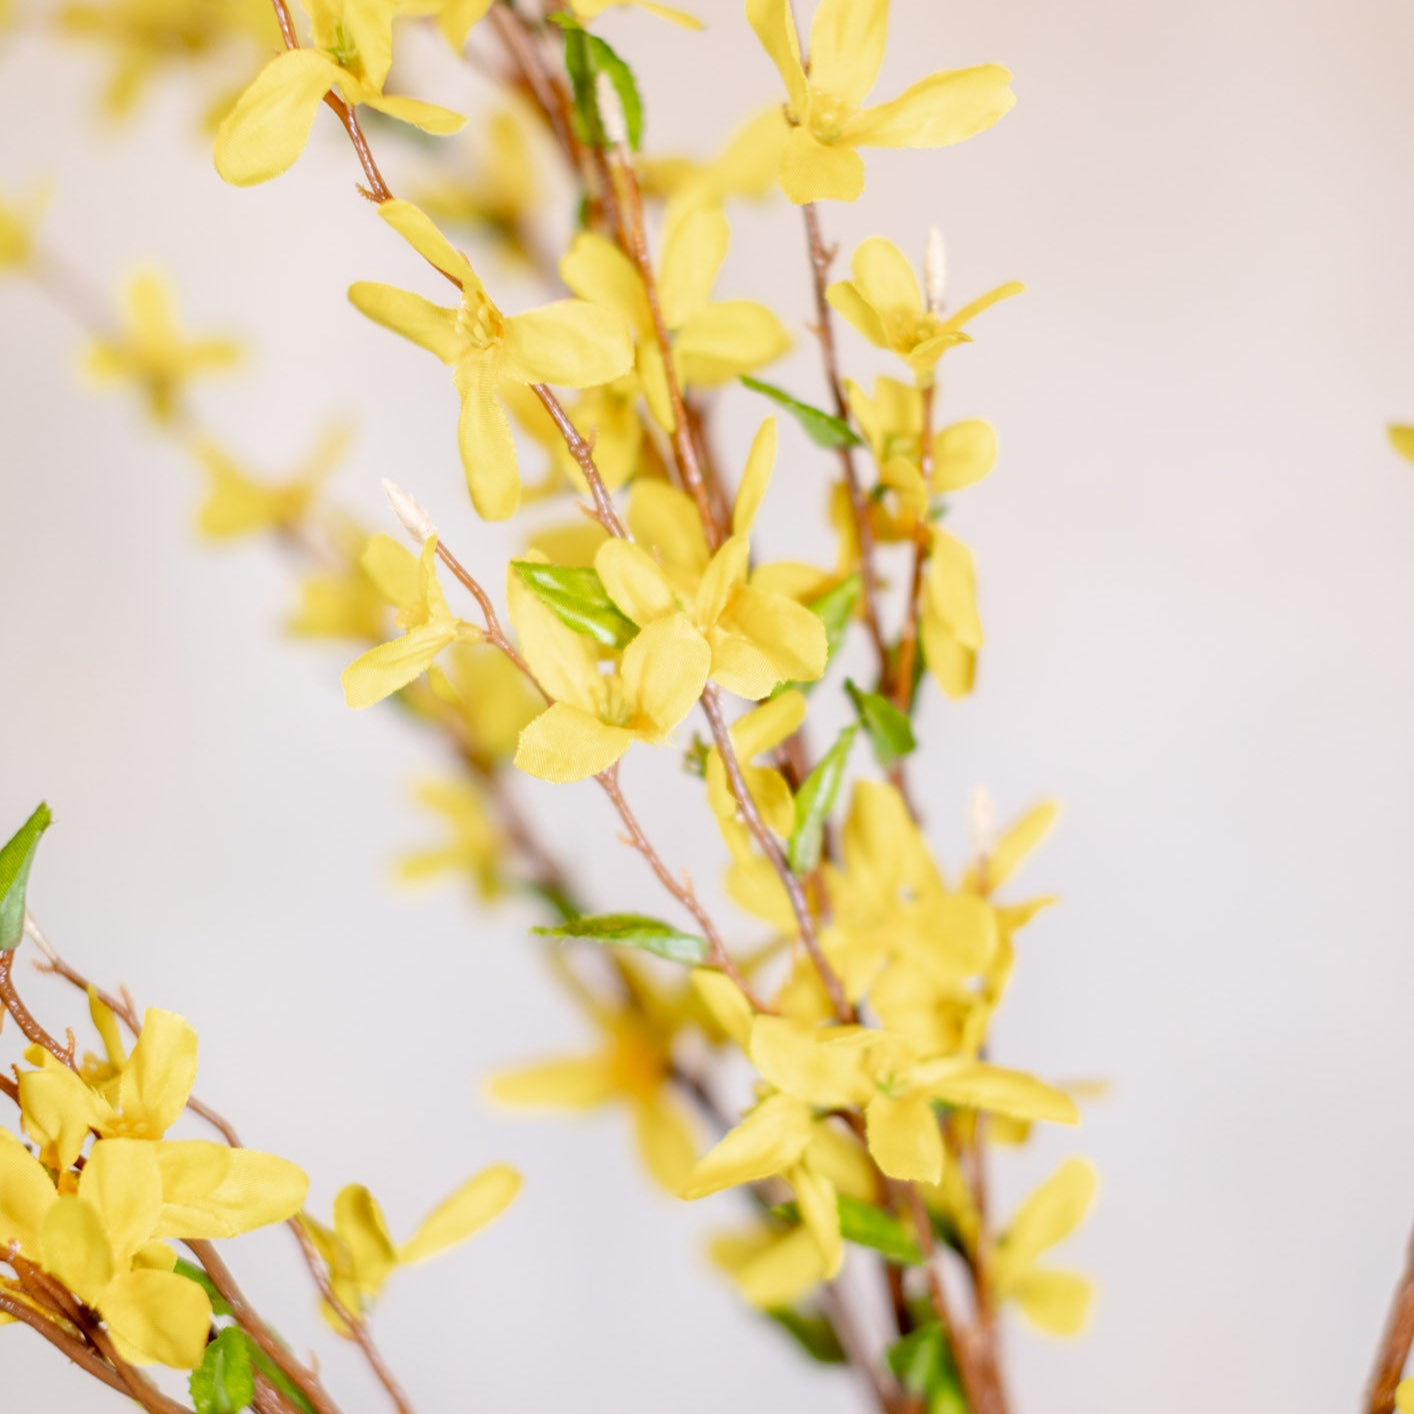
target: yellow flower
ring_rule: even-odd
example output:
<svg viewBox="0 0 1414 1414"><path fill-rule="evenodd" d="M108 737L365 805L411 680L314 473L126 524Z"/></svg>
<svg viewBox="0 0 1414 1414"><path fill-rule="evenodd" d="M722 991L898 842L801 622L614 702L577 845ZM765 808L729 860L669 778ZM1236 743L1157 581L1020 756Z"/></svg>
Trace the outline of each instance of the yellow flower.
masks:
<svg viewBox="0 0 1414 1414"><path fill-rule="evenodd" d="M432 670L429 679L441 701L455 709L467 747L487 764L509 760L514 754L521 730L535 717L543 702L518 668L499 649L487 644L457 644L448 652L441 667Z"/></svg>
<svg viewBox="0 0 1414 1414"><path fill-rule="evenodd" d="M829 647L823 622L807 608L784 595L753 585L749 577L749 532L770 477L776 450L776 423L768 418L755 438L736 501L731 537L710 556L698 516L688 496L662 482L640 481L635 485L628 518L636 540L609 539L598 550L594 564L611 599L641 629L685 613L711 647L711 679L744 698L759 701L783 681L811 681L822 676Z"/></svg>
<svg viewBox="0 0 1414 1414"><path fill-rule="evenodd" d="M636 739L652 745L662 745L701 696L712 658L707 642L684 613L672 613L646 626L628 643L615 669L603 674L589 639L566 626L511 569L508 579L509 610L525 659L553 703L521 731L514 764L532 776L558 783L576 781L609 769Z"/></svg>
<svg viewBox="0 0 1414 1414"><path fill-rule="evenodd" d="M271 59L239 98L216 132L215 165L223 180L239 186L266 181L288 169L304 150L318 108L331 91L337 91L351 106L364 105L438 136L454 133L465 124L465 118L446 109L414 99L383 94L383 88L393 59L392 24L400 9L399 0L304 0L313 42L311 46L286 50Z"/></svg>
<svg viewBox="0 0 1414 1414"><path fill-rule="evenodd" d="M1070 1235L1082 1221L1094 1198L1097 1178L1091 1165L1079 1159L1069 1159L1021 1204L988 1258L992 1288L999 1299L1013 1302L1032 1324L1053 1335L1076 1335L1085 1324L1092 1296L1091 1282L1076 1273L1041 1266L1036 1259Z"/></svg>
<svg viewBox="0 0 1414 1414"><path fill-rule="evenodd" d="M921 387L932 382L936 365L946 350L971 340L964 327L976 316L1001 301L1024 291L1024 285L1014 281L996 288L949 316L928 307L912 267L899 249L883 237L871 237L857 246L851 261L851 279L833 282L826 291L831 306L870 342L897 355L907 363Z"/></svg>
<svg viewBox="0 0 1414 1414"><path fill-rule="evenodd" d="M626 967L622 974L632 985L636 1005L613 1009L580 999L603 1038L598 1048L587 1053L556 1058L500 1072L492 1078L487 1089L492 1099L510 1107L578 1111L597 1109L612 1104L623 1104L629 1112L639 1154L649 1174L667 1191L676 1192L697 1156L693 1124L672 1091L672 1045L684 1017L681 1003L658 992L640 971Z"/></svg>
<svg viewBox="0 0 1414 1414"><path fill-rule="evenodd" d="M433 1259L465 1241L501 1214L517 1196L522 1180L518 1172L507 1164L495 1164L481 1171L431 1211L409 1240L397 1245L392 1240L380 1205L366 1186L347 1184L335 1197L332 1229L301 1213L300 1219L326 1264L335 1293L346 1309L358 1316L368 1311L395 1270ZM322 1312L333 1329L344 1335L350 1334L327 1304Z"/></svg>
<svg viewBox="0 0 1414 1414"><path fill-rule="evenodd" d="M369 543L362 560L363 567L390 603L399 607L397 622L404 635L367 651L345 670L342 679L347 704L355 708L368 707L405 687L430 669L441 652L457 643L480 643L482 631L451 614L436 574L436 536L429 537L416 560L402 545L385 536L375 536Z"/></svg>
<svg viewBox="0 0 1414 1414"><path fill-rule="evenodd" d="M774 187L789 129L780 105L773 104L746 121L733 132L719 155L705 162L685 157L641 158L638 164L639 181L644 192L673 200L682 211L698 206L721 207L730 197L762 198Z"/></svg>
<svg viewBox="0 0 1414 1414"><path fill-rule="evenodd" d="M919 634L928 670L949 697L958 698L968 695L974 684L977 653L984 639L977 607L975 569L971 551L958 539L942 529L934 529L924 581L919 627Z"/></svg>
<svg viewBox="0 0 1414 1414"><path fill-rule="evenodd" d="M238 361L239 348L233 341L219 338L186 341L175 325L169 287L158 273L148 270L129 279L124 291L124 329L114 338L97 340L86 357L86 371L100 382L131 381L141 390L150 414L160 423L172 422L178 410L180 396L190 380L210 370L227 369Z"/></svg>
<svg viewBox="0 0 1414 1414"><path fill-rule="evenodd" d="M362 548L370 537L359 528L345 525L338 539L356 542L359 547L345 566L311 572L300 578L298 605L286 624L291 633L312 637L383 641L387 616L387 602L359 562Z"/></svg>
<svg viewBox="0 0 1414 1414"><path fill-rule="evenodd" d="M746 16L786 85L791 131L780 164L780 181L787 198L798 204L824 199L855 200L863 190L864 168L857 147L927 148L951 145L988 129L1014 105L1008 70L996 64L933 73L890 102L867 108L862 106L875 82L884 52L889 0L819 0L811 27L808 74L804 64L789 0L747 0Z"/></svg>
<svg viewBox="0 0 1414 1414"><path fill-rule="evenodd" d="M454 381L461 400L458 440L472 501L485 519L505 519L516 511L521 492L514 442L498 394L503 383L530 385L542 383L581 388L609 382L629 370L633 357L628 328L619 316L581 300L558 301L520 315L505 316L490 298L466 257L455 249L420 210L406 202L390 201L379 206L380 214L426 259L462 287L459 307L442 308L415 294L381 284L361 282L350 287L350 300L368 317L435 354L454 370Z"/></svg>
<svg viewBox="0 0 1414 1414"><path fill-rule="evenodd" d="M826 1262L811 1230L803 1225L787 1229L763 1225L744 1231L717 1235L708 1246L711 1260L729 1276L742 1298L762 1311L778 1311L794 1306L802 1297L827 1278Z"/></svg>
<svg viewBox="0 0 1414 1414"><path fill-rule="evenodd" d="M764 366L787 351L791 339L777 317L767 307L750 300L711 301L710 296L730 241L730 228L721 209L677 205L667 212L657 284L663 321L670 335L675 371L681 387L713 387ZM637 344L636 367L653 418L669 431L674 424L665 370L643 281L631 260L610 240L591 231L579 234L560 264L562 279L575 294L622 317L631 328Z"/></svg>
<svg viewBox="0 0 1414 1414"><path fill-rule="evenodd" d="M294 476L273 484L253 478L215 444L203 441L197 448L197 456L209 478L208 496L199 513L198 529L211 539L228 539L263 531L287 531L304 521L320 488L342 456L348 444L348 430L340 428L327 433Z"/></svg>
<svg viewBox="0 0 1414 1414"><path fill-rule="evenodd" d="M0 200L0 272L19 270L28 265L34 256L36 248L35 232L49 200L47 192L37 191L22 203Z"/></svg>
<svg viewBox="0 0 1414 1414"><path fill-rule="evenodd" d="M470 780L454 779L446 781L431 780L418 783L415 794L420 804L442 817L450 832L450 837L445 845L406 855L399 861L398 872L403 880L411 882L426 880L451 870L468 874L481 898L489 897L499 892L499 865L503 850L502 838L487 810L483 791Z"/></svg>
<svg viewBox="0 0 1414 1414"><path fill-rule="evenodd" d="M775 768L755 765L753 761L788 740L802 725L806 711L805 697L794 689L781 693L737 719L728 730L748 790L766 824L781 838L788 838L795 826L794 797L784 777ZM738 820L740 808L733 794L721 754L714 745L707 754L705 772L708 802L719 822L729 824Z"/></svg>

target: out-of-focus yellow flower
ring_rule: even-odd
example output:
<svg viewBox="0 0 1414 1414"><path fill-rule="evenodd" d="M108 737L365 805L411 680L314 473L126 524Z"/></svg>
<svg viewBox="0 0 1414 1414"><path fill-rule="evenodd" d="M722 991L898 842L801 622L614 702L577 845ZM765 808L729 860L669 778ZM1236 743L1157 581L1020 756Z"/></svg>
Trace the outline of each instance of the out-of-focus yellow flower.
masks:
<svg viewBox="0 0 1414 1414"><path fill-rule="evenodd" d="M185 340L175 322L170 288L159 273L147 270L132 277L124 288L122 329L115 337L96 340L87 354L85 365L88 375L101 382L132 382L142 394L149 413L160 423L170 423L178 413L180 397L191 380L207 372L229 368L239 360L240 348L233 340L221 338Z"/></svg>
<svg viewBox="0 0 1414 1414"><path fill-rule="evenodd" d="M1393 425L1388 428L1389 440L1394 449L1409 461L1414 462L1414 426L1404 425Z"/></svg>
<svg viewBox="0 0 1414 1414"><path fill-rule="evenodd" d="M418 802L441 817L449 832L446 844L406 855L399 860L398 874L406 882L419 882L451 871L466 874L482 898L489 898L499 892L499 865L504 849L502 837L488 811L483 793L470 779L424 780L414 790Z"/></svg>
<svg viewBox="0 0 1414 1414"><path fill-rule="evenodd" d="M342 680L347 703L354 708L365 708L395 693L429 670L443 651L456 643L480 643L484 636L479 628L452 615L436 575L436 536L428 537L418 558L387 536L375 536L365 551L361 564L387 600L398 608L397 622L403 636L368 650L345 670Z"/></svg>
<svg viewBox="0 0 1414 1414"><path fill-rule="evenodd" d="M1020 1205L989 1257L989 1272L994 1292L1001 1301L1011 1301L1034 1326L1053 1335L1078 1334L1087 1319L1092 1296L1091 1282L1077 1273L1041 1266L1037 1258L1069 1236L1080 1225L1093 1201L1097 1179L1092 1165L1071 1157Z"/></svg>
<svg viewBox="0 0 1414 1414"><path fill-rule="evenodd" d="M458 440L469 489L477 511L487 519L504 519L515 513L521 492L513 437L498 395L503 383L546 384L582 388L609 382L629 370L633 357L628 328L620 316L582 300L558 301L519 315L505 316L493 302L466 257L454 248L424 213L407 202L389 201L379 207L380 214L428 261L459 284L463 293L458 308L444 308L408 291L370 282L357 282L349 291L351 301L368 317L426 349L450 366L461 401Z"/></svg>
<svg viewBox="0 0 1414 1414"><path fill-rule="evenodd" d="M21 202L0 198L0 273L23 269L32 261L36 247L36 232L49 199L47 191L37 191Z"/></svg>
<svg viewBox="0 0 1414 1414"><path fill-rule="evenodd" d="M745 1231L716 1235L709 1245L710 1260L728 1275L743 1299L760 1310L775 1311L789 1308L828 1277L827 1264L812 1231L803 1225L786 1229L762 1225Z"/></svg>
<svg viewBox="0 0 1414 1414"><path fill-rule="evenodd" d="M515 752L521 730L531 721L544 704L518 668L500 650L488 644L457 644L448 652L439 668L433 669L430 677L441 700L455 708L465 731L466 744L481 759L489 763L508 761Z"/></svg>
<svg viewBox="0 0 1414 1414"><path fill-rule="evenodd" d="M919 633L928 670L950 698L965 697L972 689L975 678L976 656L983 642L983 632L977 608L975 568L971 552L961 541L942 529L934 529L924 581Z"/></svg>
<svg viewBox="0 0 1414 1414"><path fill-rule="evenodd" d="M674 206L667 214L657 283L662 317L670 336L676 376L682 387L713 387L764 366L787 351L791 340L780 320L762 304L747 300L712 301L710 296L730 241L730 228L720 208ZM643 281L633 263L615 244L595 232L579 234L560 264L562 279L575 294L622 317L632 330L637 344L636 367L650 409L661 426L671 431L673 418L666 373Z"/></svg>
<svg viewBox="0 0 1414 1414"><path fill-rule="evenodd" d="M767 419L753 443L734 510L732 536L713 554L709 554L698 515L688 496L663 482L637 482L629 513L636 540L607 539L596 556L595 566L614 604L641 628L685 613L711 647L711 677L729 691L754 701L764 697L783 681L813 681L825 671L828 647L825 629L818 616L786 596L754 586L749 579L749 531L771 475L776 449L776 421Z"/></svg>
<svg viewBox="0 0 1414 1414"><path fill-rule="evenodd" d="M384 95L383 88L393 59L392 26L401 9L399 0L304 0L313 42L311 46L285 50L270 60L240 97L217 131L214 156L217 170L223 179L238 186L266 181L288 169L304 150L317 110L329 92L336 91L351 105L365 105L436 136L459 132L466 118L439 106L406 97Z"/></svg>
<svg viewBox="0 0 1414 1414"><path fill-rule="evenodd" d="M855 200L863 190L864 170L858 147L929 148L950 145L987 130L1014 105L1009 70L995 64L934 73L889 102L869 108L862 107L876 79L884 53L889 0L819 0L811 27L808 74L804 64L789 0L747 0L747 18L784 82L788 97L787 111L792 127L780 164L780 184L790 200L799 204L824 199Z"/></svg>
<svg viewBox="0 0 1414 1414"><path fill-rule="evenodd" d="M615 669L603 674L589 639L566 626L511 569L508 578L509 611L526 661L553 703L521 732L514 763L529 774L558 784L576 781L609 769L635 740L661 746L701 696L712 660L708 642L684 613L674 612L647 625L627 644Z"/></svg>
<svg viewBox="0 0 1414 1414"><path fill-rule="evenodd" d="M337 428L326 434L293 477L274 483L252 477L236 461L211 442L200 443L196 453L209 479L208 495L199 512L198 529L211 539L230 539L258 532L290 530L305 520L322 485L343 455L349 441L347 429Z"/></svg>
<svg viewBox="0 0 1414 1414"><path fill-rule="evenodd" d="M232 47L255 54L281 44L273 8L262 0L82 0L62 6L57 15L60 32L96 43L109 51L113 67L101 101L104 111L112 118L126 117L134 110L151 80L163 70L185 65Z"/></svg>
<svg viewBox="0 0 1414 1414"><path fill-rule="evenodd" d="M575 1111L596 1109L612 1104L624 1104L631 1118L639 1154L649 1174L666 1190L676 1192L698 1155L694 1127L672 1089L672 1045L685 1017L681 999L658 991L640 970L625 967L622 974L633 988L634 1005L614 1009L580 999L603 1039L596 1049L583 1054L555 1058L500 1072L491 1079L488 1089L491 1098L510 1107Z"/></svg>
<svg viewBox="0 0 1414 1414"><path fill-rule="evenodd" d="M686 157L641 158L637 164L640 184L645 193L671 199L684 210L699 206L722 206L728 199L739 197L760 199L774 188L789 129L780 105L774 104L750 118L732 133L720 154L705 162Z"/></svg>
<svg viewBox="0 0 1414 1414"><path fill-rule="evenodd" d="M517 1196L522 1182L520 1174L507 1164L495 1164L481 1171L431 1211L408 1241L394 1244L378 1201L364 1185L348 1184L335 1197L332 1228L324 1226L305 1213L299 1218L326 1264L335 1294L350 1313L361 1316L370 1309L395 1270L433 1259L465 1241L500 1215ZM342 1335L351 1334L327 1304L322 1312L333 1329Z"/></svg>
<svg viewBox="0 0 1414 1414"><path fill-rule="evenodd" d="M388 603L363 568L356 554L342 567L308 573L300 578L298 603L287 624L290 633L308 637L383 641L388 615ZM358 532L359 544L366 544L366 533Z"/></svg>
<svg viewBox="0 0 1414 1414"><path fill-rule="evenodd" d="M1025 286L1013 281L996 288L947 317L927 306L911 264L898 248L882 237L871 237L857 246L851 261L851 279L831 283L826 292L831 306L875 346L891 351L906 362L921 387L933 381L936 365L946 350L971 340L964 327L975 317L1002 300L1023 292Z"/></svg>

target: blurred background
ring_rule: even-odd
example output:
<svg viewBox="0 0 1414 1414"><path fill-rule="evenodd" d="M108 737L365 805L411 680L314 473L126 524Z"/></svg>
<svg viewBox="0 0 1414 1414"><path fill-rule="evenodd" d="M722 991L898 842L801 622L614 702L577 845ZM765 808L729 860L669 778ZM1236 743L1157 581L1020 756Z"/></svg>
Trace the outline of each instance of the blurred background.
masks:
<svg viewBox="0 0 1414 1414"><path fill-rule="evenodd" d="M1082 1128L995 1163L1003 1207L1074 1150L1098 1161L1102 1200L1063 1258L1100 1282L1093 1329L1073 1344L1008 1331L1022 1413L1273 1409L1310 1414L1355 1407L1414 1212L1414 930L1408 898L1414 838L1414 470L1387 447L1386 423L1414 417L1413 9L1399 0L895 1L884 97L931 69L999 58L1015 69L1019 106L995 131L952 151L871 155L865 200L823 214L843 248L876 231L919 254L930 222L946 231L956 299L1022 277L1030 293L991 314L947 367L944 413L988 416L1002 434L999 471L956 505L957 528L977 552L988 641L976 696L959 707L927 693L917 778L942 859L959 862L972 789L988 785L1004 818L1051 792L1068 813L1025 883L1065 900L1024 935L1020 970L998 1033L1001 1058L1056 1079L1108 1079ZM47 797L58 819L36 866L32 904L56 944L89 972L191 1016L203 1036L201 1091L257 1143L305 1163L317 1211L350 1179L372 1185L401 1233L465 1173L503 1156L527 1172L521 1202L468 1248L389 1287L375 1328L427 1411L818 1409L860 1408L848 1381L810 1369L707 1272L701 1242L731 1200L686 1209L653 1191L637 1168L620 1113L577 1122L496 1114L477 1094L491 1068L593 1040L545 980L520 904L477 913L458 882L407 894L391 882L394 856L438 836L409 787L445 764L391 710L347 711L337 681L347 655L281 637L292 584L275 552L199 544L192 464L121 398L80 388L77 329L24 284L2 284L0 833ZM280 473L339 416L357 428L336 492L388 528L377 479L392 475L423 499L466 561L497 564L507 542L472 519L455 453L453 392L428 356L362 321L343 295L353 278L408 280L406 258L353 192L354 159L327 113L294 172L249 193L222 186L197 129L198 87L162 81L121 130L99 122L100 56L38 34L40 15L25 11L0 46L0 188L55 180L47 238L105 289L143 261L172 272L187 327L246 337L253 352L240 376L206 385L199 411L249 463ZM731 0L698 0L705 36L623 12L603 28L640 75L653 149L707 154L778 82ZM802 335L772 379L819 398L799 218L780 203L739 210L721 292L767 299ZM656 910L654 886L589 786L525 791L598 900ZM635 759L627 781L671 859L689 862L714 901L721 847L676 774ZM791 431L765 516L771 554L818 552L819 462ZM0 1343L13 1407L110 1408L112 1398L14 1329ZM316 1322L283 1237L259 1239L290 1274L250 1282L302 1347ZM722 408L724 444L739 458L764 407L736 392ZM356 1409L380 1407L346 1350L328 1368ZM443 72L438 98L482 112L464 74ZM845 359L855 376L884 366L852 338ZM398 147L385 160L395 189L418 155Z"/></svg>

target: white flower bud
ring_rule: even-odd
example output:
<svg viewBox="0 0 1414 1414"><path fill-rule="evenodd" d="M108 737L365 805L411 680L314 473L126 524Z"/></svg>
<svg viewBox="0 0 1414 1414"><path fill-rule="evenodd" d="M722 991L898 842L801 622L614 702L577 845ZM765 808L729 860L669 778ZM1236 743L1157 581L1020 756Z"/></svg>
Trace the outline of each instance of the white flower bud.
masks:
<svg viewBox="0 0 1414 1414"><path fill-rule="evenodd" d="M400 522L409 535L420 545L437 535L437 530L427 513L415 499L386 477L381 484Z"/></svg>
<svg viewBox="0 0 1414 1414"><path fill-rule="evenodd" d="M985 787L978 787L973 794L969 813L968 828L970 849L973 859L979 862L987 860L996 848L996 828L994 807L989 793Z"/></svg>
<svg viewBox="0 0 1414 1414"><path fill-rule="evenodd" d="M935 315L941 314L944 307L946 286L946 249L941 231L936 225L929 229L925 252L924 267L924 282L928 310Z"/></svg>
<svg viewBox="0 0 1414 1414"><path fill-rule="evenodd" d="M628 141L627 119L618 93L608 72L602 69L595 74L595 99L601 124L607 141L615 147L625 146Z"/></svg>

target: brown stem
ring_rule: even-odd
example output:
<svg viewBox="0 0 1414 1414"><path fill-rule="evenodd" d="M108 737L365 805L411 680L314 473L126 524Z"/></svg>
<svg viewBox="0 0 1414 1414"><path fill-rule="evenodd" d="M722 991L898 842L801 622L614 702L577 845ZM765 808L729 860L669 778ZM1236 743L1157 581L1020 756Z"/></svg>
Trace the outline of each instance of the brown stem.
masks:
<svg viewBox="0 0 1414 1414"><path fill-rule="evenodd" d="M1400 1382L1414 1339L1414 1235L1411 1235L1406 1254L1406 1262L1394 1294L1368 1385L1365 1407L1366 1414L1391 1414L1395 1407L1395 1391Z"/></svg>
<svg viewBox="0 0 1414 1414"><path fill-rule="evenodd" d="M780 880L788 896L801 939L822 981L838 1019L846 1023L854 1021L854 1010L842 983L823 952L810 908L800 881L792 869L779 843L764 820L747 784L724 718L716 689L709 684L704 690L701 701L716 745L723 762L731 790L748 828Z"/></svg>
<svg viewBox="0 0 1414 1414"><path fill-rule="evenodd" d="M63 1326L41 1314L26 1302L0 1291L0 1313L29 1326L85 1372L122 1394L129 1394L128 1387L117 1373L98 1356Z"/></svg>
<svg viewBox="0 0 1414 1414"><path fill-rule="evenodd" d="M924 576L930 549L930 537L926 523L921 517L913 535L913 555L904 622L899 641L893 677L893 700L902 712L909 713L914 694L914 670L918 644ZM921 390L922 410L922 438L920 458L920 471L926 488L932 476L932 428L935 390L931 381Z"/></svg>
<svg viewBox="0 0 1414 1414"><path fill-rule="evenodd" d="M596 508L596 517L608 533L618 538L628 538L627 532L617 513L607 488L593 458L592 449L576 428L554 393L545 384L535 384L530 386L549 414L589 486Z"/></svg>
<svg viewBox="0 0 1414 1414"><path fill-rule="evenodd" d="M61 1046L33 1016L20 998L14 986L11 974L16 950L11 949L0 953L0 1002L14 1019L27 1039L41 1046L68 1068L73 1068L75 1060L73 1045Z"/></svg>

